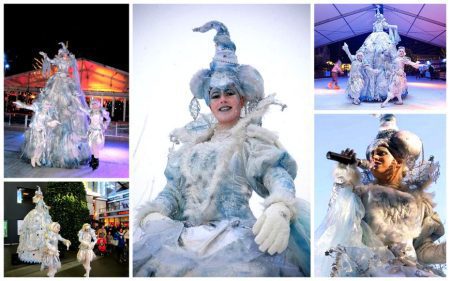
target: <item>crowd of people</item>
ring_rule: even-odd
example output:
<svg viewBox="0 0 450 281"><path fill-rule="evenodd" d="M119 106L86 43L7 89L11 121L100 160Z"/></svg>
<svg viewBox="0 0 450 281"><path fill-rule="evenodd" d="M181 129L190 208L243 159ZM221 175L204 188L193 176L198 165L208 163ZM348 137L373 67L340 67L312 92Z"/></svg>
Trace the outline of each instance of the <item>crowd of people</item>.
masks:
<svg viewBox="0 0 450 281"><path fill-rule="evenodd" d="M116 256L120 263L126 263L128 260L129 234L129 229L123 225L117 226L103 225L96 228L97 244L94 249L97 255L102 256L111 255Z"/></svg>

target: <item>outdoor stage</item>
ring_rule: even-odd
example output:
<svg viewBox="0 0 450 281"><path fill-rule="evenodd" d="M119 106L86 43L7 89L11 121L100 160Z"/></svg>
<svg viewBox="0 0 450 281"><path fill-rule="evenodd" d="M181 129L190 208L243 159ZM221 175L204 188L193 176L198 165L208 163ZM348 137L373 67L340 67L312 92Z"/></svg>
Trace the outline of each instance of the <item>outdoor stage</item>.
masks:
<svg viewBox="0 0 450 281"><path fill-rule="evenodd" d="M107 139L106 140L104 149L100 153L100 165L98 169L94 171L87 164L78 169L50 168L46 167L39 167L33 168L30 164L19 158L21 152L20 149L24 139L24 131L17 131L9 130L5 128L4 133L4 177L7 178L129 178L129 147L128 138L123 141Z"/></svg>
<svg viewBox="0 0 450 281"><path fill-rule="evenodd" d="M339 82L340 90L336 90L328 89L327 85L331 78L315 79L314 84L315 106L315 110L376 110L383 109L387 111L402 110L436 110L444 111L446 108L446 81L438 80L430 80L427 78L416 79L414 75L407 77L408 83L408 96L403 99L403 105L395 105L391 102L384 108L380 108L381 102L370 102L372 103L363 102L359 105L352 104L352 100L345 93L348 77L339 77Z"/></svg>

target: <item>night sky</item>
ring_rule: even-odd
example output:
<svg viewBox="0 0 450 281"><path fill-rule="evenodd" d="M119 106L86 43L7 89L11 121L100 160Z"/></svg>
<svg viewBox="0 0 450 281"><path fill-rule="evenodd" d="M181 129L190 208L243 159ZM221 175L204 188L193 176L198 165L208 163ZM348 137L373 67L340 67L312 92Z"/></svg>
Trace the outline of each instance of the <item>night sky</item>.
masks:
<svg viewBox="0 0 450 281"><path fill-rule="evenodd" d="M5 4L4 9L4 52L11 69L5 71L5 76L33 70L33 58L41 58L39 51L45 51L51 59L55 56L60 46L58 42L69 42L68 49L78 58L84 58L128 72L129 68L129 9L127 4Z"/></svg>

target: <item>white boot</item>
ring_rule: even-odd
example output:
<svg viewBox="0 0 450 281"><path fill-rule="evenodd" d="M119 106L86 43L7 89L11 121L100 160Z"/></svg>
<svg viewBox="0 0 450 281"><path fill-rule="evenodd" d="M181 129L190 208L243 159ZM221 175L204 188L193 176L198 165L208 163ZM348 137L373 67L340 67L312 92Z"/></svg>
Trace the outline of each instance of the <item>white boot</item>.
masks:
<svg viewBox="0 0 450 281"><path fill-rule="evenodd" d="M34 161L36 161L34 155L31 159L31 164L33 168L36 166L36 162Z"/></svg>

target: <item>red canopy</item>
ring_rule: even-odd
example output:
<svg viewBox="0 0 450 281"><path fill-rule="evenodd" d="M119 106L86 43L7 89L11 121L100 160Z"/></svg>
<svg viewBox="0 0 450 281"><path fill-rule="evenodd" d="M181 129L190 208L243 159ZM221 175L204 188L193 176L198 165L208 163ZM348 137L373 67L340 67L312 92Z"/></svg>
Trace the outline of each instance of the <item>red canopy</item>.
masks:
<svg viewBox="0 0 450 281"><path fill-rule="evenodd" d="M78 59L77 63L80 74L81 86L84 92L93 94L100 93L111 93L112 95L120 93L128 95L129 76L128 73L99 63L85 59ZM43 77L40 70L35 70L6 77L4 78L4 87L5 91L23 91L28 90L32 92L38 92L39 89L44 87L47 79Z"/></svg>

